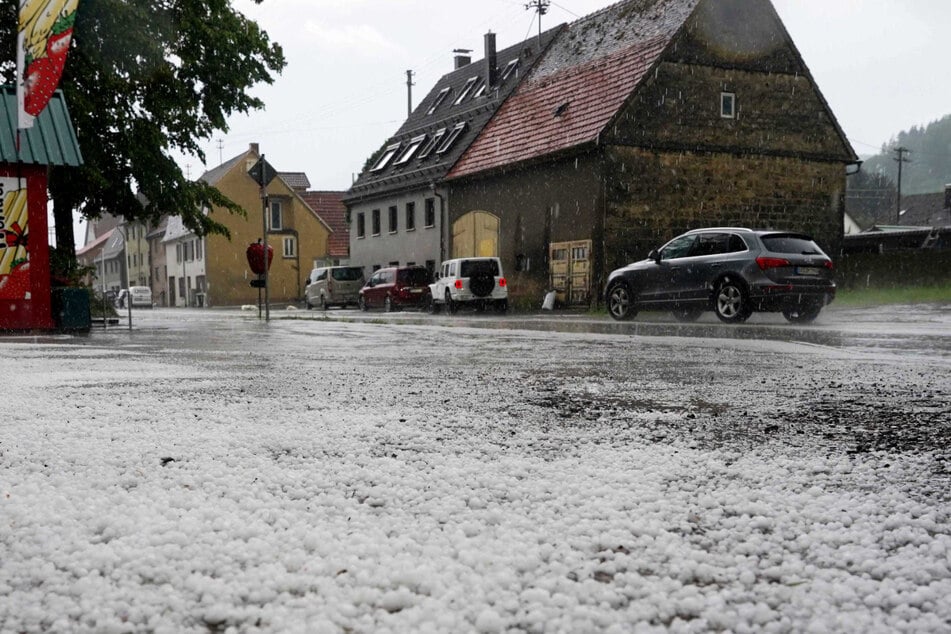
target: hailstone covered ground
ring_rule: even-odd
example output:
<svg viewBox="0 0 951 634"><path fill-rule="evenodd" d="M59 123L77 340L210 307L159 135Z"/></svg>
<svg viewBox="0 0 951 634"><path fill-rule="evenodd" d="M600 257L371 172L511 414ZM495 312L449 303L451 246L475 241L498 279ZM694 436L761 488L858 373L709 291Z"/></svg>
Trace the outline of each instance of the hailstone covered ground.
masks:
<svg viewBox="0 0 951 634"><path fill-rule="evenodd" d="M578 334L319 321L273 321L268 327L237 313L211 321L158 312L131 334L119 329L82 338L4 339L6 406L0 429L0 632L845 632L946 632L951 630L951 509L941 448L916 445L893 451L822 436L822 421L810 420L818 388L836 382L853 396L885 374L908 391L947 397L947 359L911 361L789 343Z"/></svg>

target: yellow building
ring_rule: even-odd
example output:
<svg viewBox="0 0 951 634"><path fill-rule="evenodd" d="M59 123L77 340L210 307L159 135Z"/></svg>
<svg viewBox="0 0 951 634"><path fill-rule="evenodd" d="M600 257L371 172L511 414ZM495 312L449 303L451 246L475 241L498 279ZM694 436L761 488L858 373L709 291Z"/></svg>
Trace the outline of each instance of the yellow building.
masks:
<svg viewBox="0 0 951 634"><path fill-rule="evenodd" d="M250 287L250 282L257 277L249 268L246 257L246 250L249 244L257 242L262 237L264 206L258 184L247 172L260 158L257 144L252 143L247 151L203 175L202 179L214 186L226 196L246 210L246 217L234 214L225 209L215 208L209 212L215 220L230 229L231 239L218 235L210 235L205 238L205 294L207 305L215 306L253 304L258 300L258 289ZM294 188L279 174L267 186L267 241L274 253L269 275L269 297L271 302L297 302L302 296L307 276L314 264L328 259L328 246L331 229L303 199L299 190Z"/></svg>

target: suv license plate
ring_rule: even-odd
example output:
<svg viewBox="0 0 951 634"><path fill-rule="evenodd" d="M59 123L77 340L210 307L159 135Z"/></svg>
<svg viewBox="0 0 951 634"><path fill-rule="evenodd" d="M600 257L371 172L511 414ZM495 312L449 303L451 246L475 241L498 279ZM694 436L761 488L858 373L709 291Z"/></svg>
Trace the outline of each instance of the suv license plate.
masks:
<svg viewBox="0 0 951 634"><path fill-rule="evenodd" d="M813 276L817 276L821 274L821 269L817 267L796 267L796 273L800 275Z"/></svg>

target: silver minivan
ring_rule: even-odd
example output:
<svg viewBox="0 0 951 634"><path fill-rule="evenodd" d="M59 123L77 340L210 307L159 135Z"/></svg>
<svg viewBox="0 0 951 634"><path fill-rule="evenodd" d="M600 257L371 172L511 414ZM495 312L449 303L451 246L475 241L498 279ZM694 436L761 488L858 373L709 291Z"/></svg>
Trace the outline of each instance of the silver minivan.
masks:
<svg viewBox="0 0 951 634"><path fill-rule="evenodd" d="M344 307L351 304L357 306L360 290L365 282L364 273L362 267L345 266L330 266L314 268L308 278L304 293L306 308L311 309L315 306L319 306L324 309L334 305Z"/></svg>

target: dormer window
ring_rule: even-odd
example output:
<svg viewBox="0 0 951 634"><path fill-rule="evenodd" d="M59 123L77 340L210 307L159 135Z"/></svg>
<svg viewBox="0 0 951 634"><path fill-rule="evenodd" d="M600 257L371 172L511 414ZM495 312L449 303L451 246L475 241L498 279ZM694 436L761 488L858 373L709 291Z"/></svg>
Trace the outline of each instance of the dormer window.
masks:
<svg viewBox="0 0 951 634"><path fill-rule="evenodd" d="M466 82L459 94L459 95L453 103L453 105L457 105L461 104L464 100L472 91L478 78L479 77L470 77Z"/></svg>
<svg viewBox="0 0 951 634"><path fill-rule="evenodd" d="M393 165L401 165L405 164L411 160L425 140L426 136L424 134L413 138Z"/></svg>
<svg viewBox="0 0 951 634"><path fill-rule="evenodd" d="M736 118L735 102L736 98L734 93L729 93L723 92L721 95L721 118L734 119Z"/></svg>
<svg viewBox="0 0 951 634"><path fill-rule="evenodd" d="M427 115L432 115L447 97L450 91L449 86L440 91L433 102L433 103L427 112Z"/></svg>
<svg viewBox="0 0 951 634"><path fill-rule="evenodd" d="M399 150L400 143L394 143L386 148L383 154L374 166L369 170L372 172L376 172L384 169L390 162Z"/></svg>
<svg viewBox="0 0 951 634"><path fill-rule="evenodd" d="M425 145L419 155L420 160L427 158L440 143L445 136L447 131L446 128L439 128Z"/></svg>
<svg viewBox="0 0 951 634"><path fill-rule="evenodd" d="M506 66L502 73L501 78L501 82L505 82L508 78L511 75L517 70L519 63L519 59L514 59L509 62Z"/></svg>
<svg viewBox="0 0 951 634"><path fill-rule="evenodd" d="M487 85L485 81L480 81L477 89L473 95L473 99L481 97L485 94Z"/></svg>
<svg viewBox="0 0 951 634"><path fill-rule="evenodd" d="M437 154L442 154L449 150L456 141L466 127L465 122L460 122L454 126L445 139L436 151Z"/></svg>

